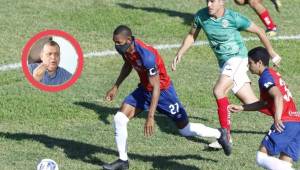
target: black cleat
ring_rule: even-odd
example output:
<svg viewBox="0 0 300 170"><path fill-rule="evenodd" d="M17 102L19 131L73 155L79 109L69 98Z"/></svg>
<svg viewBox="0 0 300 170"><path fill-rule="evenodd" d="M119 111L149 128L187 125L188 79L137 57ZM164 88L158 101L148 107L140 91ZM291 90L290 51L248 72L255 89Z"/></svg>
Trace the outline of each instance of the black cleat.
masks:
<svg viewBox="0 0 300 170"><path fill-rule="evenodd" d="M274 5L277 12L280 12L280 8L282 5L280 1L281 0L271 0L271 1Z"/></svg>
<svg viewBox="0 0 300 170"><path fill-rule="evenodd" d="M227 129L223 128L219 128L218 130L220 131L221 135L219 139L218 140L219 143L222 147L224 151L225 155L229 156L230 155L232 150L232 146L230 142L229 135L227 132Z"/></svg>
<svg viewBox="0 0 300 170"><path fill-rule="evenodd" d="M129 168L129 163L128 161L124 161L120 159L117 160L109 164L104 164L103 167L104 170L128 170Z"/></svg>

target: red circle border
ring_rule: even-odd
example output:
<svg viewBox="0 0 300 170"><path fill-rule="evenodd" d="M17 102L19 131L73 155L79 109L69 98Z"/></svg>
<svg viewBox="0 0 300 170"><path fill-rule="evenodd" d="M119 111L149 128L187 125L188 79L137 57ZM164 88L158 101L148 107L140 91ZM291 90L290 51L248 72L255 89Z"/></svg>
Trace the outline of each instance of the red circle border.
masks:
<svg viewBox="0 0 300 170"><path fill-rule="evenodd" d="M61 91L69 87L75 83L80 76L83 69L83 53L79 43L77 41L73 36L68 33L61 30L46 30L41 32L40 32L31 38L26 44L23 49L22 54L22 66L23 72L30 83L41 90L51 92L56 92ZM42 83L35 80L31 74L28 68L27 62L28 58L28 55L33 44L41 38L45 36L50 36L57 36L62 37L70 42L75 49L78 56L77 63L77 68L75 73L70 80L69 80L61 85L55 86L46 85Z"/></svg>

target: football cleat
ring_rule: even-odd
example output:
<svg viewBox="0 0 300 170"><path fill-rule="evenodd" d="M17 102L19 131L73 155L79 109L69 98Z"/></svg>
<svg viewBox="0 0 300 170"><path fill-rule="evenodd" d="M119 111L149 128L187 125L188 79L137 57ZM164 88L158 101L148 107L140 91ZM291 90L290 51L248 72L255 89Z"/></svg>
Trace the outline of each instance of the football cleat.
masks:
<svg viewBox="0 0 300 170"><path fill-rule="evenodd" d="M218 130L220 131L221 135L219 139L218 138L219 145L220 143L222 147L225 154L225 155L229 156L230 155L232 150L232 146L230 142L230 135L231 134L227 133L227 129L223 128L219 128Z"/></svg>
<svg viewBox="0 0 300 170"><path fill-rule="evenodd" d="M211 143L207 146L210 148L215 149L222 149L222 147L219 143L218 141L215 141ZM233 145L232 138L229 139L231 140L229 140L231 144L232 145Z"/></svg>
<svg viewBox="0 0 300 170"><path fill-rule="evenodd" d="M272 29L267 29L266 31L266 35L270 37L273 37L277 35L277 30L275 27L274 29L270 30Z"/></svg>
<svg viewBox="0 0 300 170"><path fill-rule="evenodd" d="M103 165L103 169L106 170L128 170L129 168L129 163L128 161L124 161L120 159L117 160L109 164L107 164Z"/></svg>

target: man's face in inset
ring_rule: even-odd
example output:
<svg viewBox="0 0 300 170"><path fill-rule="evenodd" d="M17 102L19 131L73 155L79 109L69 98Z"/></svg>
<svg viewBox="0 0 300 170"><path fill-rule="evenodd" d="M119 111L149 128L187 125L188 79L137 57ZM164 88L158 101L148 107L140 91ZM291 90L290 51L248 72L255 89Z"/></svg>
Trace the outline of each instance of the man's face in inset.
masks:
<svg viewBox="0 0 300 170"><path fill-rule="evenodd" d="M43 48L41 54L41 59L43 63L47 65L47 70L51 72L56 71L56 70L58 67L60 60L60 48L56 45L52 45L46 44Z"/></svg>

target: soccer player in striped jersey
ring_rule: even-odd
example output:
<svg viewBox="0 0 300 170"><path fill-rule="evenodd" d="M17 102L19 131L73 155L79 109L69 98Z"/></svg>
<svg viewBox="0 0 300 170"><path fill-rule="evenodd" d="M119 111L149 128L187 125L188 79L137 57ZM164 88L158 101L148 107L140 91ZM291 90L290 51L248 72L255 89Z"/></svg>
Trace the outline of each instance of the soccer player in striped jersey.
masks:
<svg viewBox="0 0 300 170"><path fill-rule="evenodd" d="M102 167L107 170L122 169L128 169L129 165L127 151L127 123L135 116L143 111L148 111L147 118L144 127L144 132L145 136L151 136L154 132L154 114L156 110L159 112L164 114L173 120L182 136L187 136L210 137L217 138L219 142L223 144L223 148L226 153L231 151L231 147L227 139L227 134L225 129L216 129L208 127L200 123L195 123L189 122L188 116L176 93L175 89L164 65L164 61L156 49L133 36L130 28L124 25L120 25L115 30L113 36L113 40L115 43L115 47L124 60L124 63L119 76L116 82L106 95L106 100L110 101L114 99L121 84L131 72L134 69L138 73L140 80L138 87L130 94L125 98L119 110L114 117L115 139L119 155L119 159L109 164L106 164Z"/></svg>
<svg viewBox="0 0 300 170"><path fill-rule="evenodd" d="M258 165L266 169L279 170L292 170L292 162L298 160L300 156L300 114L297 110L290 91L287 85L278 72L273 69L268 67L270 55L264 47L257 47L249 51L248 55L249 57L249 69L252 74L260 75L259 81L260 97L260 101L249 104L242 105L230 105L229 110L233 112L246 111L260 111L273 118L274 122L269 131L262 141L256 156L256 160ZM280 158L272 157L278 154Z"/></svg>

